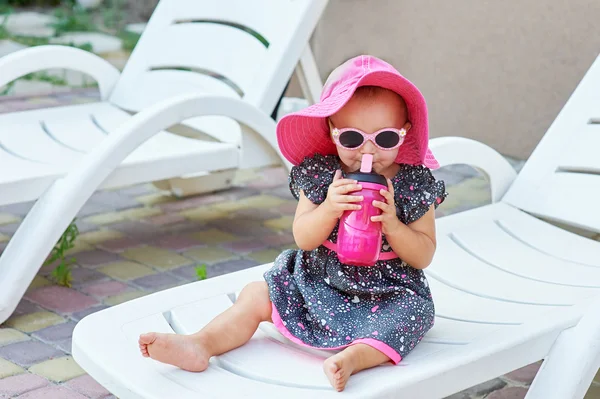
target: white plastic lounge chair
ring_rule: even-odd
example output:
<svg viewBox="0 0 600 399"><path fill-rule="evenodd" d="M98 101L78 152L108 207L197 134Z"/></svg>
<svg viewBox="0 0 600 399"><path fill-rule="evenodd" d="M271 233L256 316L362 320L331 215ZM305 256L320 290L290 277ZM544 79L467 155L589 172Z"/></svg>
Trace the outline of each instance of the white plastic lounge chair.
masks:
<svg viewBox="0 0 600 399"><path fill-rule="evenodd" d="M101 58L81 50L58 46L42 46L17 52L0 59L0 85L37 70L53 68L70 68L88 73L98 81L102 98L101 102L0 115L0 205L39 199L11 240L0 259L0 323L9 317L56 241L94 190L172 178L200 172L214 172L281 164L275 137L275 122L269 117L295 68L309 98L318 97L321 83L308 41L328 0L222 0L216 1L184 0L161 0L122 74ZM211 136L213 140L199 140L162 131L182 122ZM86 176L97 172L103 177L86 180L61 179L69 172L76 176ZM196 95L193 100L165 100L176 95ZM208 191L216 188L214 181L205 181ZM130 113L140 111L134 119Z"/></svg>
<svg viewBox="0 0 600 399"><path fill-rule="evenodd" d="M441 398L539 360L546 359L528 394L529 399L579 399L583 397L600 363L600 243L559 228L529 213L600 233L600 214L593 209L595 199L600 196L600 160L594 150L600 147L600 124L594 124L600 114L600 61L598 57L518 176L500 155L485 145L467 139L445 138L432 140L433 151L442 164L467 163L483 171L491 180L493 204L442 218L438 221L438 249L432 265L426 270L437 308L436 324L418 347L397 366L384 366L354 375L342 395L332 390L322 371L322 360L329 353L306 350L289 342L267 325L262 326L250 342L242 347L212 360L209 369L202 373L191 373L141 357L136 342L140 333L148 331L193 333L233 302L236 293L250 280L261 280L266 265L163 291L92 314L78 323L73 335L73 354L77 362L94 378L120 398L276 397L297 398Z"/></svg>

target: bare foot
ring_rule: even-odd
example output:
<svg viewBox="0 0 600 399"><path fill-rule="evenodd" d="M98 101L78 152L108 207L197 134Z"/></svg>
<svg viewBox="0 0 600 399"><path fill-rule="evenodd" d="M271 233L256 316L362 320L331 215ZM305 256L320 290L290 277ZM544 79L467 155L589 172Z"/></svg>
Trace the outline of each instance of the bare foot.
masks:
<svg viewBox="0 0 600 399"><path fill-rule="evenodd" d="M353 373L355 368L352 360L348 353L341 352L332 356L325 360L324 365L324 371L334 389L339 392L343 391L349 378Z"/></svg>
<svg viewBox="0 0 600 399"><path fill-rule="evenodd" d="M158 361L176 366L187 371L200 372L206 370L208 366L210 355L204 345L193 336L189 335L168 334L160 333L147 333L140 335L139 342L140 351L144 357L150 357Z"/></svg>

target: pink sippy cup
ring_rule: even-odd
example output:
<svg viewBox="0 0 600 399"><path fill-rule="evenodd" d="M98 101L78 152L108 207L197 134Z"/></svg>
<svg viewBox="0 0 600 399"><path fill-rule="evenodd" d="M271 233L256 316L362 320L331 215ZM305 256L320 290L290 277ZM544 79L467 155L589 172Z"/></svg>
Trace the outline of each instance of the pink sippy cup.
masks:
<svg viewBox="0 0 600 399"><path fill-rule="evenodd" d="M386 201L380 193L381 189L387 189L387 182L384 176L372 172L372 162L373 156L365 153L362 158L360 172L349 173L345 178L357 180L362 187L360 191L351 193L355 195L363 196L363 201L359 202L361 206L360 210L345 211L340 219L337 243L337 256L342 263L358 266L373 266L378 259L382 243L381 222L371 222L371 216L381 215L381 210L372 205L373 200Z"/></svg>

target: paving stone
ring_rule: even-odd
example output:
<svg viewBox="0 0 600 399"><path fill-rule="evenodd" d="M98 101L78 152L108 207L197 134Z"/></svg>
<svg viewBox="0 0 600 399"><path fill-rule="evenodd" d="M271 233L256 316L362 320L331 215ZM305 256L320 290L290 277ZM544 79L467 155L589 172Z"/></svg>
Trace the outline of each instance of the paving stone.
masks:
<svg viewBox="0 0 600 399"><path fill-rule="evenodd" d="M103 305L98 305L100 306L95 306L80 312L73 313L71 316L72 320L79 321L85 317L98 311L103 310L107 308L107 306Z"/></svg>
<svg viewBox="0 0 600 399"><path fill-rule="evenodd" d="M81 234L78 238L92 245L95 245L107 241L118 239L124 237L124 234L120 232L111 230L99 230L97 231L93 231L86 233Z"/></svg>
<svg viewBox="0 0 600 399"><path fill-rule="evenodd" d="M71 337L75 327L75 323L71 321L56 325L39 330L32 334L32 336L41 340L47 342L53 343L63 341Z"/></svg>
<svg viewBox="0 0 600 399"><path fill-rule="evenodd" d="M501 389L507 386L507 383L501 379L496 378L477 385L461 392L459 395L462 395L466 398L475 397L479 397L484 396L490 393ZM458 396L456 399L461 398Z"/></svg>
<svg viewBox="0 0 600 399"><path fill-rule="evenodd" d="M23 217L29 212L35 201L31 201L29 202L19 203L1 206L0 209L3 213L7 213L16 215L22 217Z"/></svg>
<svg viewBox="0 0 600 399"><path fill-rule="evenodd" d="M23 395L19 396L19 399L82 399L89 399L84 396L72 390L65 388L61 386L52 385L47 387L42 388L31 391Z"/></svg>
<svg viewBox="0 0 600 399"><path fill-rule="evenodd" d="M114 306L128 301L137 298L144 296L146 293L142 291L130 291L124 293L109 297L104 300L105 303L110 306Z"/></svg>
<svg viewBox="0 0 600 399"><path fill-rule="evenodd" d="M191 264L190 260L174 252L159 248L147 246L148 247L140 247L126 250L122 253L122 257L148 265L163 269L170 269L179 267L184 265Z"/></svg>
<svg viewBox="0 0 600 399"><path fill-rule="evenodd" d="M600 369L599 369L595 376L593 381L598 384L600 384Z"/></svg>
<svg viewBox="0 0 600 399"><path fill-rule="evenodd" d="M84 219L85 222L100 225L107 225L117 223L125 220L125 216L118 212L109 212L91 216Z"/></svg>
<svg viewBox="0 0 600 399"><path fill-rule="evenodd" d="M276 212L271 209L258 208L252 209L243 209L235 213L231 218L234 220L246 220L263 221L276 218L281 215L277 212Z"/></svg>
<svg viewBox="0 0 600 399"><path fill-rule="evenodd" d="M201 263L209 264L217 262L226 259L230 259L236 257L236 255L230 252L220 248L214 247L203 247L194 249L184 252L184 255L193 259Z"/></svg>
<svg viewBox="0 0 600 399"><path fill-rule="evenodd" d="M54 313L46 311L40 311L38 312L29 313L22 315L12 315L9 319L4 322L5 326L11 327L24 332L29 333L54 325L64 322L65 319Z"/></svg>
<svg viewBox="0 0 600 399"><path fill-rule="evenodd" d="M291 231L292 229L293 220L294 220L293 216L284 216L274 219L263 222L264 225L276 231Z"/></svg>
<svg viewBox="0 0 600 399"><path fill-rule="evenodd" d="M72 283L74 287L78 287L84 284L100 281L106 279L106 275L94 270L78 267L72 269Z"/></svg>
<svg viewBox="0 0 600 399"><path fill-rule="evenodd" d="M33 280L30 284L26 292L28 293L33 291L39 288L51 285L54 284L49 280L39 275L36 275ZM54 268L53 266L52 269Z"/></svg>
<svg viewBox="0 0 600 399"><path fill-rule="evenodd" d="M259 195L260 194L260 190L248 187L242 186L238 186L227 190L220 193L224 198L225 202L241 200L247 198Z"/></svg>
<svg viewBox="0 0 600 399"><path fill-rule="evenodd" d="M251 207L258 208L274 208L281 205L285 203L285 201L278 197L269 195L259 195L255 196L249 197L239 201Z"/></svg>
<svg viewBox="0 0 600 399"><path fill-rule="evenodd" d="M153 216L161 215L162 211L158 208L146 207L141 207L137 208L134 208L118 212L126 219L133 220L138 220L146 218Z"/></svg>
<svg viewBox="0 0 600 399"><path fill-rule="evenodd" d="M277 210L278 211L285 215L291 215L291 216L295 215L298 203L295 201L285 201L287 202L281 205L276 208Z"/></svg>
<svg viewBox="0 0 600 399"><path fill-rule="evenodd" d="M12 343L24 341L29 339L29 337L21 332L17 330L10 328L6 328L2 327L4 328L0 328L0 346L4 346Z"/></svg>
<svg viewBox="0 0 600 399"><path fill-rule="evenodd" d="M242 200L234 200L236 199L230 201L226 201L214 204L211 206L212 208L227 214L232 213L236 213L242 210L248 210L246 209L256 208L251 205L247 203Z"/></svg>
<svg viewBox="0 0 600 399"><path fill-rule="evenodd" d="M19 43L9 40L0 40L0 57L2 57L9 54L23 49L28 47ZM1 221L1 216L0 219Z"/></svg>
<svg viewBox="0 0 600 399"><path fill-rule="evenodd" d="M14 316L28 314L30 313L42 311L43 309L36 304L29 301L25 299L21 299L17 307L13 313Z"/></svg>
<svg viewBox="0 0 600 399"><path fill-rule="evenodd" d="M243 240L224 243L221 244L221 247L231 252L235 253L239 253L246 254L244 253L254 252L263 249L267 246L264 242L258 239L251 239L249 240Z"/></svg>
<svg viewBox="0 0 600 399"><path fill-rule="evenodd" d="M177 201L166 203L160 204L161 209L166 212L173 212L182 211L221 202L225 200L224 196L217 194L209 194L205 195L202 195L178 199Z"/></svg>
<svg viewBox="0 0 600 399"><path fill-rule="evenodd" d="M19 12L14 14L9 15L4 26L9 32L15 35L41 37L50 37L54 35L54 29L49 25L56 21L56 17L35 12ZM4 18L0 18L0 21L4 21Z"/></svg>
<svg viewBox="0 0 600 399"><path fill-rule="evenodd" d="M92 399L97 399L104 398L110 394L110 392L97 382L89 375L84 375L79 377L72 379L65 384L68 387Z"/></svg>
<svg viewBox="0 0 600 399"><path fill-rule="evenodd" d="M77 263L82 266L96 266L101 265L112 262L118 261L121 258L116 254L101 250L95 250L91 251L83 252L77 255Z"/></svg>
<svg viewBox="0 0 600 399"><path fill-rule="evenodd" d="M439 207L445 210L451 210L455 208L468 206L470 208L487 204L491 202L491 198L489 189L489 185L483 178L472 178L454 186L447 188L449 195Z"/></svg>
<svg viewBox="0 0 600 399"><path fill-rule="evenodd" d="M218 263L207 267L207 277L213 277L238 271L250 268L256 266L257 264L255 261L247 259L238 259L234 260L228 261Z"/></svg>
<svg viewBox="0 0 600 399"><path fill-rule="evenodd" d="M2 243L10 241L10 236L4 235L5 234L0 234L0 243Z"/></svg>
<svg viewBox="0 0 600 399"><path fill-rule="evenodd" d="M71 354L72 352L72 341L71 337L67 339L59 342L55 344L59 350L60 350L68 354Z"/></svg>
<svg viewBox="0 0 600 399"><path fill-rule="evenodd" d="M167 273L160 273L140 278L132 281L135 284L147 290L153 290L162 289L176 285L180 283L180 280L171 275Z"/></svg>
<svg viewBox="0 0 600 399"><path fill-rule="evenodd" d="M109 212L112 211L110 207L88 202L78 211L77 216L78 219L86 219L91 216ZM64 81L66 79L61 77ZM55 76L58 74L54 74ZM73 84L70 85L74 86Z"/></svg>
<svg viewBox="0 0 600 399"><path fill-rule="evenodd" d="M65 252L66 256L70 256L83 252L93 250L93 247L89 244L80 240L76 240L74 244L74 247Z"/></svg>
<svg viewBox="0 0 600 399"><path fill-rule="evenodd" d="M169 272L183 279L188 282L193 282L198 280L195 269L198 265L189 265L191 266L186 266L172 270ZM208 273L208 269L207 272L207 277L209 277Z"/></svg>
<svg viewBox="0 0 600 399"><path fill-rule="evenodd" d="M2 358L0 358L0 383L2 382L4 378L12 376L23 373L24 369L21 367L11 362Z"/></svg>
<svg viewBox="0 0 600 399"><path fill-rule="evenodd" d="M21 221L20 217L10 214L4 213L0 213L0 225L13 224L17 224Z"/></svg>
<svg viewBox="0 0 600 399"><path fill-rule="evenodd" d="M127 195L123 195L120 191L114 191L104 190L95 192L91 198L90 198L89 202L97 204L102 206L106 206L114 210L121 210L131 208L139 207L139 202Z"/></svg>
<svg viewBox="0 0 600 399"><path fill-rule="evenodd" d="M98 244L98 248L111 252L121 252L126 249L144 245L142 241L138 239L130 237L124 237L115 240L111 240Z"/></svg>
<svg viewBox="0 0 600 399"><path fill-rule="evenodd" d="M288 186L286 184L285 186L277 187L270 190L269 189L269 194L289 201L290 200L294 200L294 199Z"/></svg>
<svg viewBox="0 0 600 399"><path fill-rule="evenodd" d="M259 251L248 254L246 257L252 259L256 261L260 264L270 263L274 261L277 256L282 252L280 251L271 249L267 249L265 250Z"/></svg>
<svg viewBox="0 0 600 399"><path fill-rule="evenodd" d="M29 368L29 371L55 382L64 382L85 374L85 372L72 358L67 356L68 357L64 357L48 360L34 365Z"/></svg>
<svg viewBox="0 0 600 399"><path fill-rule="evenodd" d="M69 288L58 286L50 286L48 287L44 287L27 294L27 298L39 304L45 308L62 313L66 313L77 312L97 304L97 300L91 297L85 295L75 290Z"/></svg>
<svg viewBox="0 0 600 399"><path fill-rule="evenodd" d="M491 393L486 399L524 399L527 393L527 388L517 387L508 387Z"/></svg>
<svg viewBox="0 0 600 399"><path fill-rule="evenodd" d="M294 244L295 240L293 234L286 232L285 233L277 234L261 237L261 239L264 243L270 247L279 247L283 245Z"/></svg>
<svg viewBox="0 0 600 399"><path fill-rule="evenodd" d="M191 249L202 245L202 243L197 240L187 236L181 235L171 236L161 237L157 239L150 242L149 244L153 246L165 249L179 252Z"/></svg>
<svg viewBox="0 0 600 399"><path fill-rule="evenodd" d="M57 37L51 38L49 43L58 44L68 44L83 45L87 43L91 44L93 53L99 54L117 51L122 48L122 43L121 39L101 33L93 32L74 32L66 34Z"/></svg>
<svg viewBox="0 0 600 399"><path fill-rule="evenodd" d="M0 233L1 233L8 236L12 236L17 230L20 224L18 223L11 223L13 224L8 224L0 225Z"/></svg>
<svg viewBox="0 0 600 399"><path fill-rule="evenodd" d="M584 398L585 399L600 399L600 384L592 384L589 388Z"/></svg>
<svg viewBox="0 0 600 399"><path fill-rule="evenodd" d="M102 282L88 285L81 288L81 291L89 295L90 295L102 298L114 295L119 294L129 289L128 285L121 282L115 281L105 281L107 282Z"/></svg>
<svg viewBox="0 0 600 399"><path fill-rule="evenodd" d="M190 220L198 222L207 222L219 219L227 218L229 213L223 210L219 210L211 207L199 207L190 209L180 212L180 216L181 215Z"/></svg>
<svg viewBox="0 0 600 399"><path fill-rule="evenodd" d="M187 220L184 216L178 214L171 213L167 214L163 214L146 218L143 221L156 226L172 225L184 222Z"/></svg>
<svg viewBox="0 0 600 399"><path fill-rule="evenodd" d="M256 237L273 234L273 230L262 225L259 221L247 220L218 220L211 222L211 225L222 231L239 236L243 238Z"/></svg>
<svg viewBox="0 0 600 399"><path fill-rule="evenodd" d="M541 366L542 362L540 361L521 368L503 376L511 380L526 384L531 384Z"/></svg>
<svg viewBox="0 0 600 399"><path fill-rule="evenodd" d="M213 228L206 230L202 231L193 233L190 236L195 239L202 244L208 245L219 244L219 243L235 241L241 238L232 234Z"/></svg>
<svg viewBox="0 0 600 399"><path fill-rule="evenodd" d="M47 344L33 340L11 344L0 348L0 357L8 360L20 366L27 367L45 360L65 355L62 352Z"/></svg>
<svg viewBox="0 0 600 399"><path fill-rule="evenodd" d="M109 264L98 268L97 270L109 276L109 277L121 280L130 280L150 275L156 273L156 271L149 267L141 264L132 262L123 261Z"/></svg>
<svg viewBox="0 0 600 399"><path fill-rule="evenodd" d="M141 240L147 240L152 238L158 235L162 235L166 233L167 229L161 226L156 226L146 223L139 221L126 220L126 221L118 223L111 225L111 229L112 228L121 232L130 237Z"/></svg>
<svg viewBox="0 0 600 399"><path fill-rule="evenodd" d="M0 397L4 398L17 396L33 390L47 386L50 383L46 379L34 374L27 373L6 378L0 380Z"/></svg>

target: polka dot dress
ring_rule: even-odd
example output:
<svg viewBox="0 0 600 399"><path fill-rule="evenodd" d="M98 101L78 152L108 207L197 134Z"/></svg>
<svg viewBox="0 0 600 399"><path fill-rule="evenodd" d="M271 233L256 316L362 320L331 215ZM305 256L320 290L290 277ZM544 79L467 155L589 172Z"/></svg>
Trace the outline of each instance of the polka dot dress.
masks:
<svg viewBox="0 0 600 399"><path fill-rule="evenodd" d="M431 294L423 271L411 267L399 258L377 262L374 266L366 267L346 265L339 261L335 252L321 246L312 251L287 250L277 257L272 268L264 274L273 306L273 322L283 334L299 344L322 349L340 349L352 344L364 343L379 349L397 363L412 350L434 323L434 306ZM447 195L443 181L436 181L427 167L402 164L398 173L392 180L398 219L407 225L424 215L432 204L439 205ZM339 157L332 155L325 156L314 155L292 169L289 180L292 194L298 200L301 189L311 202L319 204L324 201L335 171L340 168ZM381 252L388 252L392 250L383 236ZM337 225L328 238L333 242L337 242Z"/></svg>

